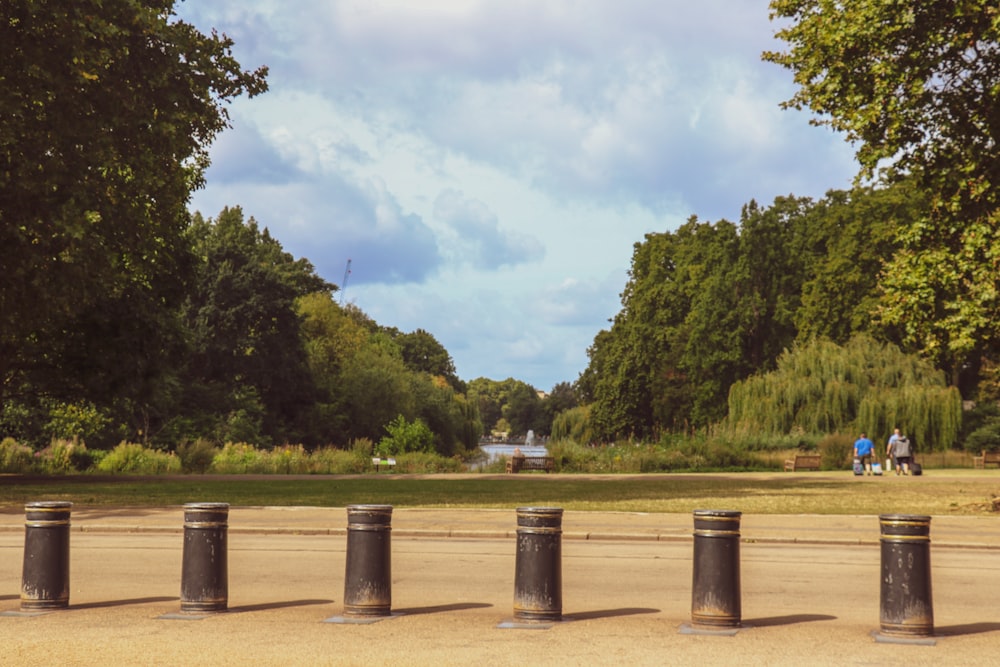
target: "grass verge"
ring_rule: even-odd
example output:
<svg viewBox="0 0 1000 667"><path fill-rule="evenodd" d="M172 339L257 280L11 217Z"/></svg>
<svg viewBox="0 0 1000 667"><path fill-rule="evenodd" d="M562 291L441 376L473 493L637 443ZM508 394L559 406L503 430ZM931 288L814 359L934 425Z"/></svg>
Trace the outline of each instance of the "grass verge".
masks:
<svg viewBox="0 0 1000 667"><path fill-rule="evenodd" d="M425 476L383 475L315 477L257 476L94 477L90 476L42 477L0 476L0 509L20 512L25 502L41 500L68 500L79 506L161 507L193 502L227 502L234 506L296 506L342 507L351 504L378 503L400 507L509 509L524 506L558 506L568 510L685 513L701 508L734 509L757 514L871 514L890 513L983 515L994 513L993 499L1000 494L1000 471L942 471L932 471L921 477L856 478L848 473L745 473L583 476L531 474L512 476L456 475Z"/></svg>

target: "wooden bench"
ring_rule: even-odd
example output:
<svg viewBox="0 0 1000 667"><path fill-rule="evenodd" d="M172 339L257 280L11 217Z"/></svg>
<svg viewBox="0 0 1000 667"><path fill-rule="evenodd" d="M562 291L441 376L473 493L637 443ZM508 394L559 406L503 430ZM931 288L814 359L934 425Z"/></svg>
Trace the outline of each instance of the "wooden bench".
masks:
<svg viewBox="0 0 1000 667"><path fill-rule="evenodd" d="M378 473L382 466L384 466L388 469L392 469L396 464L396 459L389 457L391 458L372 457L372 462L373 466Z"/></svg>
<svg viewBox="0 0 1000 667"><path fill-rule="evenodd" d="M807 454L803 455L797 455L792 459L784 461L784 470L796 472L802 470L819 470L821 458L820 454Z"/></svg>
<svg viewBox="0 0 1000 667"><path fill-rule="evenodd" d="M980 456L974 456L974 468L985 468L986 466L993 465L1000 467L1000 452L996 451L987 451L983 450Z"/></svg>
<svg viewBox="0 0 1000 667"><path fill-rule="evenodd" d="M507 461L506 468L506 472L515 474L527 470L544 470L547 474L554 469L554 458L547 456L513 456Z"/></svg>

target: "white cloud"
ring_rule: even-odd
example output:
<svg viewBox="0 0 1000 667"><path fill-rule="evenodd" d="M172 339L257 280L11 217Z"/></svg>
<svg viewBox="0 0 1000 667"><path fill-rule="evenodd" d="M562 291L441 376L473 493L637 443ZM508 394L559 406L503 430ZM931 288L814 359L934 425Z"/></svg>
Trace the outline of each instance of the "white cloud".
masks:
<svg viewBox="0 0 1000 667"><path fill-rule="evenodd" d="M614 0L580 3L573 0L336 0L302 7L275 0L223 0L177 5L177 11L205 32L213 26L235 38L235 55L245 67L271 66L269 93L231 106L235 126L213 146L208 189L195 195L194 206L210 215L235 204L267 226L290 252L308 257L326 279L339 283L348 257L353 267L348 297L381 323L407 330L423 327L451 351L462 377L520 377L542 388L575 378L586 362L585 349L617 309L634 243L648 231L671 229L693 213L704 219L736 218L743 203L788 194L820 196L828 189L848 186L854 169L849 147L829 131L811 127L805 114L779 110L778 104L794 92L789 73L759 60L760 51L776 47L765 0Z"/></svg>

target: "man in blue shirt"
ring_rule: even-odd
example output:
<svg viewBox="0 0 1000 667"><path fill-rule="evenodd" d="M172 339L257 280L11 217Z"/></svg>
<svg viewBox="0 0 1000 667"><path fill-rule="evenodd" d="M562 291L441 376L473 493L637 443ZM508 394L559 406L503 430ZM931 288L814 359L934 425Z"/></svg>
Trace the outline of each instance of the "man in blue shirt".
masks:
<svg viewBox="0 0 1000 667"><path fill-rule="evenodd" d="M872 471L871 467L874 448L874 442L867 438L865 433L861 433L860 437L854 444L854 457L860 460L864 467L865 475L871 475Z"/></svg>

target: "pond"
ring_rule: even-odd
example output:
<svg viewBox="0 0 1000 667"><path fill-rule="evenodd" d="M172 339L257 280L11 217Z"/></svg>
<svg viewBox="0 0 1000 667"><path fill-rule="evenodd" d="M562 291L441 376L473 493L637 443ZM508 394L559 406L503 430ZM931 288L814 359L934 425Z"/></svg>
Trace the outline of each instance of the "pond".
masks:
<svg viewBox="0 0 1000 667"><path fill-rule="evenodd" d="M486 454L486 463L491 463L502 457L510 458L516 449L520 449L521 453L527 456L547 456L546 446L542 445L496 444L483 444L479 446Z"/></svg>

